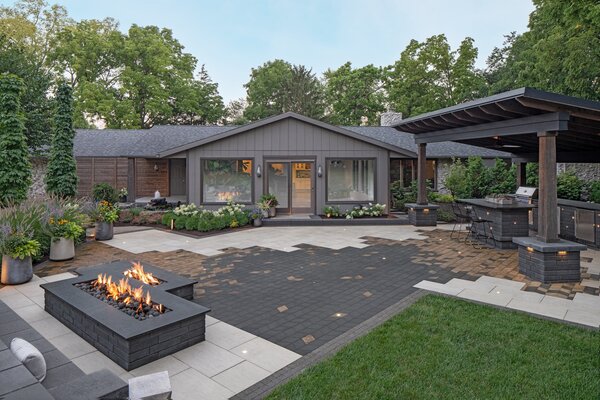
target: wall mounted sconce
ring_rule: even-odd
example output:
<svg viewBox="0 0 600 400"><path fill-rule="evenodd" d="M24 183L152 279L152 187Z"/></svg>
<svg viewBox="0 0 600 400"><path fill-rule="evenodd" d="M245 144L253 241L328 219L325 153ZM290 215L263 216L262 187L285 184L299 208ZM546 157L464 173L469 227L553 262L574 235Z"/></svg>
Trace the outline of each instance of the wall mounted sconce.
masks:
<svg viewBox="0 0 600 400"><path fill-rule="evenodd" d="M257 177L261 177L262 173L262 169L260 164L259 164L256 169L256 173Z"/></svg>
<svg viewBox="0 0 600 400"><path fill-rule="evenodd" d="M318 165L317 170L317 175L318 177L322 177L323 175L323 170L321 165Z"/></svg>
<svg viewBox="0 0 600 400"><path fill-rule="evenodd" d="M155 172L158 172L159 168L158 164L156 163L155 163L153 168Z"/></svg>

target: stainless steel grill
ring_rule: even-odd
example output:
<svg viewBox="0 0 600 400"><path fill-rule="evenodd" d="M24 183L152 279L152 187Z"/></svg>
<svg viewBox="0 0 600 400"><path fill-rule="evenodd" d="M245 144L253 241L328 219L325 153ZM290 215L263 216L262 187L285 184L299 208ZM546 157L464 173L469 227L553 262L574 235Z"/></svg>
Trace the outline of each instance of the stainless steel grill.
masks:
<svg viewBox="0 0 600 400"><path fill-rule="evenodd" d="M515 200L520 203L533 204L533 200L537 199L538 195L538 189L534 187L530 187L520 186L517 190L514 195Z"/></svg>

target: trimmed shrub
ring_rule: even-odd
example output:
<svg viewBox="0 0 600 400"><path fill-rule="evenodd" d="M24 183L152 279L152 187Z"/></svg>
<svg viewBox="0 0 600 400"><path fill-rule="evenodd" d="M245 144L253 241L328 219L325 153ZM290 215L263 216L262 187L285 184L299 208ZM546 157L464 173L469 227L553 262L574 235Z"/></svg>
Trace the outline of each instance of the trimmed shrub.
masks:
<svg viewBox="0 0 600 400"><path fill-rule="evenodd" d="M199 217L195 215L188 217L188 218L185 224L185 229L188 230L197 230L198 227Z"/></svg>
<svg viewBox="0 0 600 400"><path fill-rule="evenodd" d="M175 219L175 217L174 213L170 211L162 215L161 221L164 226L170 227L171 225L171 221Z"/></svg>
<svg viewBox="0 0 600 400"><path fill-rule="evenodd" d="M589 201L596 203L600 203L600 181L592 181L589 185L588 189L589 195Z"/></svg>
<svg viewBox="0 0 600 400"><path fill-rule="evenodd" d="M455 214L449 211L441 209L437 209L437 219L438 221L449 222L453 222L457 219L456 218Z"/></svg>
<svg viewBox="0 0 600 400"><path fill-rule="evenodd" d="M102 201L106 201L110 203L116 203L118 200L118 195L116 190L110 184L102 182L94 185L92 189L92 196L93 200L98 202Z"/></svg>
<svg viewBox="0 0 600 400"><path fill-rule="evenodd" d="M583 187L583 183L576 175L569 171L558 174L557 180L557 192L558 198L564 199L575 200L580 200Z"/></svg>
<svg viewBox="0 0 600 400"><path fill-rule="evenodd" d="M459 198L471 198L471 191L467 176L467 168L463 162L459 159L454 159L452 165L451 165L444 181L444 185L451 193L454 197Z"/></svg>
<svg viewBox="0 0 600 400"><path fill-rule="evenodd" d="M439 203L451 203L455 200L452 194L445 194L436 192L432 192L429 196L429 200L432 202Z"/></svg>
<svg viewBox="0 0 600 400"><path fill-rule="evenodd" d="M175 218L175 222L174 225L175 229L180 230L185 229L185 228L187 221L190 218L187 216L178 216Z"/></svg>

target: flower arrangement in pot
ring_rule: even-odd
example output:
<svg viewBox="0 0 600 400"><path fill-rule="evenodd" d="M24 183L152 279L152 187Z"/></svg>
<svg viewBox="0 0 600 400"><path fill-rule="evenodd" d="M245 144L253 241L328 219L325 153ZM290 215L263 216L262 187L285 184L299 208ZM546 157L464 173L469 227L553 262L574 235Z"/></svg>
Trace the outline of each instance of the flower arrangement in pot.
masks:
<svg viewBox="0 0 600 400"><path fill-rule="evenodd" d="M252 210L249 215L250 218L253 222L254 227L258 227L262 226L263 212L260 208L259 208Z"/></svg>
<svg viewBox="0 0 600 400"><path fill-rule="evenodd" d="M118 193L119 201L119 202L123 203L127 201L128 191L126 187L124 187L120 189Z"/></svg>
<svg viewBox="0 0 600 400"><path fill-rule="evenodd" d="M276 208L279 204L277 199L275 195L269 193L265 193L260 197L259 202L264 204L265 208L268 204L268 216L271 217L275 217L276 215Z"/></svg>
<svg viewBox="0 0 600 400"><path fill-rule="evenodd" d="M66 218L57 218L51 217L48 222L51 238L50 253L49 258L53 261L60 261L74 258L75 254L75 240L83 234L84 230L80 224L76 221L70 220Z"/></svg>
<svg viewBox="0 0 600 400"><path fill-rule="evenodd" d="M269 201L259 201L257 204L258 209L261 211L262 217L263 218L269 218L271 205Z"/></svg>
<svg viewBox="0 0 600 400"><path fill-rule="evenodd" d="M0 279L0 283L12 285L28 282L33 277L32 264L32 256L38 255L41 246L39 242L32 238L32 231L23 226L13 227L9 225L3 225L0 229L0 248L2 255L2 267Z"/></svg>
<svg viewBox="0 0 600 400"><path fill-rule="evenodd" d="M113 238L113 224L119 219L119 210L118 206L107 201L105 200L99 202L94 213L96 223L95 236L96 240L109 240Z"/></svg>

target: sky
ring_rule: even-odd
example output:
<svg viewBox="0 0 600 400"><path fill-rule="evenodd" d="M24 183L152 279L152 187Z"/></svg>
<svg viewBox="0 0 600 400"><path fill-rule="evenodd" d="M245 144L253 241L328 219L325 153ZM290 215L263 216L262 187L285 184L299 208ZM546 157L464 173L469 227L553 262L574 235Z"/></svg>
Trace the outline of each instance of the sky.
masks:
<svg viewBox="0 0 600 400"><path fill-rule="evenodd" d="M155 25L172 29L176 37L189 53L198 58L198 65L205 64L211 78L219 84L219 90L225 102L245 96L244 83L248 82L251 69L276 58L310 67L319 75L329 68L334 69L349 61L356 67L372 64L379 66L391 65L397 59L411 39L422 41L433 35L445 33L453 50L467 36L474 38L479 51L477 66L483 69L487 57L494 47L502 44L505 35L513 31L520 33L527 29L528 17L534 7L531 0L272 0L100 0L46 0L51 4L57 3L66 7L70 16L76 20L112 17L119 21L121 30L126 31L132 24ZM0 0L1 5L13 5L14 1Z"/></svg>

